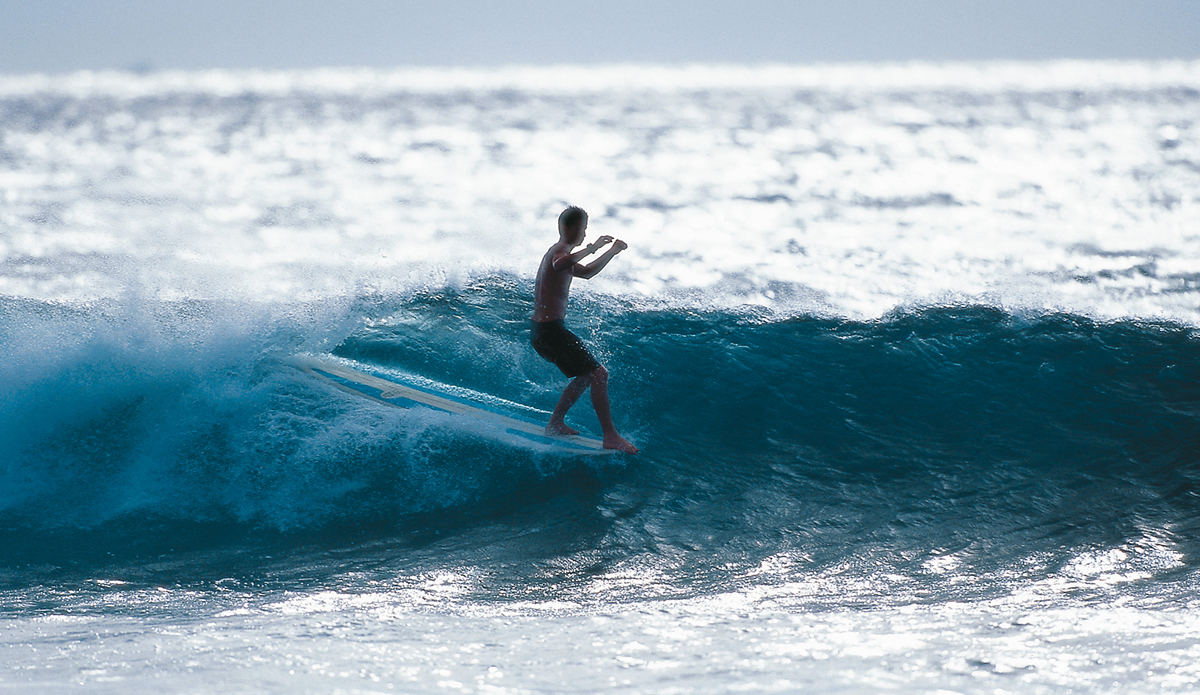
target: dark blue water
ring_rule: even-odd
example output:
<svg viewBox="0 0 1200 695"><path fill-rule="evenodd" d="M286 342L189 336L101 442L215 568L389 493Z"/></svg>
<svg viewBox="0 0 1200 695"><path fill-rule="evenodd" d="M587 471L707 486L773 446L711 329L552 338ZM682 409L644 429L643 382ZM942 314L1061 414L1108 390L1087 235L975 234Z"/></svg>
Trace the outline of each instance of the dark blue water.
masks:
<svg viewBox="0 0 1200 695"><path fill-rule="evenodd" d="M456 563L492 568L479 599L566 595L589 577L640 557L665 574L668 595L699 596L759 581L751 570L782 554L817 570L894 574L912 581L906 599L938 601L999 595L1053 573L1083 550L1137 544L1149 535L1170 540L1180 562L1142 567L1147 576L1120 591L1151 592L1194 573L1200 561L1200 339L1193 327L1133 320L1102 322L1071 314L1017 315L986 306L942 306L898 312L878 320L654 307L602 297L579 297L568 320L610 368L616 423L644 454L596 460L540 453L497 442L452 417L386 408L343 394L278 361L296 350L323 349L370 365L402 369L548 411L566 381L527 346L528 287L505 276L461 288L437 287L407 296L365 295L339 303L252 311L210 303L168 304L132 299L83 307L4 299L0 308L10 353L0 371L0 579L8 588L95 575L201 585L229 578L279 587L312 585L349 571L385 574ZM952 554L960 564L956 582L930 574L930 562ZM585 398L567 421L596 432ZM821 599L836 606L888 600L857 595Z"/></svg>

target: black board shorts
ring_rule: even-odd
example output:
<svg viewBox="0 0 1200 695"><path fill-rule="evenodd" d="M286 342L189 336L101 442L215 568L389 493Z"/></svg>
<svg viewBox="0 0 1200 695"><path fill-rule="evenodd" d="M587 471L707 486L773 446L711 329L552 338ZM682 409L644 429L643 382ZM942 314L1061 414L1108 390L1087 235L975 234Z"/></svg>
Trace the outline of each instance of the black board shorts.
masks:
<svg viewBox="0 0 1200 695"><path fill-rule="evenodd" d="M563 319L544 322L532 321L531 342L536 352L545 359L556 365L565 376L573 378L590 373L600 366L578 337L566 328Z"/></svg>

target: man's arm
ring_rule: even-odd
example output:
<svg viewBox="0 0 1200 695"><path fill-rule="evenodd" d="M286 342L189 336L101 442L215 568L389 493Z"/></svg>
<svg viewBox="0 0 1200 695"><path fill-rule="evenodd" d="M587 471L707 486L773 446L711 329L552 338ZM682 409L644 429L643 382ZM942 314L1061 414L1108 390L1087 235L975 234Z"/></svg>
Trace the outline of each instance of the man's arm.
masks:
<svg viewBox="0 0 1200 695"><path fill-rule="evenodd" d="M576 270L578 262L583 258L595 252L597 249L614 240L611 236L606 235L600 237L597 241L573 253L556 256L553 260L552 264L555 271L560 271L569 266L574 266Z"/></svg>
<svg viewBox="0 0 1200 695"><path fill-rule="evenodd" d="M612 244L607 251L594 261L586 266L577 264L572 268L574 276L586 279L590 279L599 273L609 262L616 255L628 247L624 241L620 240L612 240Z"/></svg>

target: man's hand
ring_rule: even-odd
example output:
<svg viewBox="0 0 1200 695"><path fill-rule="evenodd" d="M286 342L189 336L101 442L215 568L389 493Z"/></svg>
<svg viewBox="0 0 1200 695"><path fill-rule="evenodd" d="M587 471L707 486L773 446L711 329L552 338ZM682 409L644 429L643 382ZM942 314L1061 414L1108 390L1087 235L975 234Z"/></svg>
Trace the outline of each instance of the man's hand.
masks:
<svg viewBox="0 0 1200 695"><path fill-rule="evenodd" d="M596 246L612 244L606 251L592 262L586 265L578 264L574 265L572 271L574 276L589 279L598 273L620 252L629 247L624 241L606 235L601 237L595 242ZM585 251L590 252L594 250L590 245ZM583 251L577 253L583 255Z"/></svg>
<svg viewBox="0 0 1200 695"><path fill-rule="evenodd" d="M613 241L614 241L613 237L606 235L602 235L591 245L588 247L593 251Z"/></svg>

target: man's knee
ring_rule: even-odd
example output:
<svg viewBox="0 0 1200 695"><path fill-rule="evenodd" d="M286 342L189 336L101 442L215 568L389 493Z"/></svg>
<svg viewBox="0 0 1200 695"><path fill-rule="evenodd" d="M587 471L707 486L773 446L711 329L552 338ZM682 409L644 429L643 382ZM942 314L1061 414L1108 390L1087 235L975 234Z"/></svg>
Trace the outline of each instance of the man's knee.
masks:
<svg viewBox="0 0 1200 695"><path fill-rule="evenodd" d="M595 369L589 375L593 383L597 383L606 384L608 379L608 371L602 364Z"/></svg>

